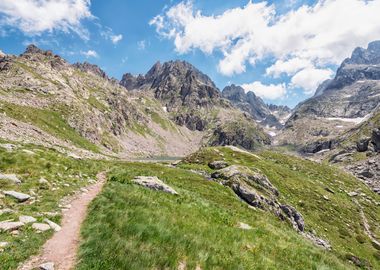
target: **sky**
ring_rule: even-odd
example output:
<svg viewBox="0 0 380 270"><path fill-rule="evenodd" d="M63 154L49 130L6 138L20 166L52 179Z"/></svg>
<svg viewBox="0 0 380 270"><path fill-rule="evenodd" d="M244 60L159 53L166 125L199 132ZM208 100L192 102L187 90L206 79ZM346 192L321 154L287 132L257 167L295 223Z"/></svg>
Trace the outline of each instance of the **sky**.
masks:
<svg viewBox="0 0 380 270"><path fill-rule="evenodd" d="M44 49L49 49L65 58L71 63L87 61L98 65L110 76L120 79L124 73L145 74L155 62L179 59L188 61L211 78L220 89L233 83L263 98L265 102L293 107L301 101L313 95L318 85L325 80L333 77L341 62L357 47L366 47L369 42L380 39L380 0L297 0L279 1L231 0L227 1L213 0L69 0L0 0L0 50L8 54L21 54L28 44L34 44Z"/></svg>

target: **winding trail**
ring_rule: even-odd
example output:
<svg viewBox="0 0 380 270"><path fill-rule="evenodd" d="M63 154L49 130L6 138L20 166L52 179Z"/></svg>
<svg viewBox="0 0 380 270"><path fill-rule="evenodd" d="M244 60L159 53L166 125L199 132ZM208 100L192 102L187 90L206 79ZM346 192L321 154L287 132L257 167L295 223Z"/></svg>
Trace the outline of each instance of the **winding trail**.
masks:
<svg viewBox="0 0 380 270"><path fill-rule="evenodd" d="M19 270L30 270L40 266L42 264L50 262L54 263L54 270L69 270L74 269L76 261L76 257L80 241L80 229L82 223L86 217L87 212L87 208L90 202L98 195L106 181L106 172L101 172L97 174L97 182L94 184L85 188L89 191L83 193L79 193L73 197L69 203L71 206L67 211L63 212L63 217L61 226L61 230L55 233L52 238L47 241L44 245L42 251L39 255L31 257L24 265L19 268Z"/></svg>

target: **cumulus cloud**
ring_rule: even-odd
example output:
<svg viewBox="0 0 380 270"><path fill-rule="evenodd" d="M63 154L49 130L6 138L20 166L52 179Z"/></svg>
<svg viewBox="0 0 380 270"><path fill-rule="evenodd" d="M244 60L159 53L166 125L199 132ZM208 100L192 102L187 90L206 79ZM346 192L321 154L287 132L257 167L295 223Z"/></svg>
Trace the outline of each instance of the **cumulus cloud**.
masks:
<svg viewBox="0 0 380 270"><path fill-rule="evenodd" d="M286 94L286 85L284 84L273 84L265 85L258 81L254 81L256 82L241 85L242 88L247 92L251 91L253 92L258 96L267 99L275 100L285 96Z"/></svg>
<svg viewBox="0 0 380 270"><path fill-rule="evenodd" d="M333 65L337 65L352 52L356 46L365 46L370 42L380 38L380 0L319 0L313 5L303 5L280 14L276 14L276 5L265 2L255 2L249 1L245 6L229 9L218 15L204 15L201 10L196 10L191 1L185 1L171 7L151 20L150 24L156 27L156 31L164 38L172 40L178 53L187 53L196 49L208 54L219 52L222 56L219 62L218 69L223 75L230 76L245 72L248 65L257 65L261 61L274 58L276 62L265 71L268 76L278 77L282 74L292 77L297 75L292 84L300 86L307 83L301 83L302 78L309 76L315 78L326 77L330 76L326 69ZM308 87L305 91L310 92ZM312 83L306 86L311 87Z"/></svg>
<svg viewBox="0 0 380 270"><path fill-rule="evenodd" d="M110 38L113 44L117 44L118 42L122 40L123 36L120 34L118 35L111 35Z"/></svg>
<svg viewBox="0 0 380 270"><path fill-rule="evenodd" d="M146 41L144 40L140 40L142 41L138 41L137 44L139 50L145 50L146 46Z"/></svg>
<svg viewBox="0 0 380 270"><path fill-rule="evenodd" d="M87 50L89 51L81 51L80 53L86 57L86 58L95 57L93 58L98 58L99 56L96 51L92 50Z"/></svg>
<svg viewBox="0 0 380 270"><path fill-rule="evenodd" d="M90 11L90 0L56 0L52 1L46 0L0 0L0 25L8 25L19 29L29 35L33 35L40 34L45 31L52 32L52 31L75 32L83 38L88 40L89 36L88 31L82 26L81 21L84 19L91 19L93 17Z"/></svg>
<svg viewBox="0 0 380 270"><path fill-rule="evenodd" d="M334 72L330 69L321 69L311 68L307 68L298 72L292 77L290 86L293 87L298 87L304 89L305 93L308 94L313 94L318 86L320 84L327 79L331 78L333 76Z"/></svg>

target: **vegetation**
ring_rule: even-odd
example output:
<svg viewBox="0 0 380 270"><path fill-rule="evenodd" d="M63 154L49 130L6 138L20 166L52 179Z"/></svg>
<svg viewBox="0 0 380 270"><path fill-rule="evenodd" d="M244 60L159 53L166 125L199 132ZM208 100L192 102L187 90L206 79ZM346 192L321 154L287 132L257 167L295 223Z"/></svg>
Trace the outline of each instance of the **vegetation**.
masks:
<svg viewBox="0 0 380 270"><path fill-rule="evenodd" d="M5 181L0 181L0 190L13 190L31 195L34 197L23 203L18 203L13 199L9 197L0 197L0 210L8 208L12 209L14 213L4 213L0 216L0 220L13 220L17 221L19 216L24 215L34 216L40 223L44 218L48 218L53 221L59 223L61 218L60 201L63 197L72 194L79 189L89 184L95 177L97 173L108 166L105 162L85 160L76 160L64 156L56 151L35 146L29 145L18 145L17 149L9 152L0 146L0 169L1 173L15 174L23 181L19 186ZM19 263L25 260L30 256L37 253L42 245L51 235L52 231L41 233L37 233L28 225L26 225L19 230L19 234L15 236L5 232L0 232L0 242L9 242L10 244L0 254L0 269L16 269ZM47 179L48 183L39 183L41 178Z"/></svg>
<svg viewBox="0 0 380 270"><path fill-rule="evenodd" d="M202 269L349 269L353 266L345 259L352 255L358 256L363 263L363 267L367 265L379 267L378 252L364 233L357 207L341 189L354 189L357 184L353 178L333 168L271 152L264 152L259 156L235 152L227 148L206 148L181 163L181 168L170 168L164 165L154 164L129 163L125 168L119 167L109 173L109 181L101 194L91 205L89 215L82 229L83 243L80 250L77 269L176 269L181 265L186 265L188 269L194 269L198 266ZM232 164L242 164L262 170L279 189L281 193L281 200L286 200L299 209L304 216L308 230L315 230L316 234L329 240L334 248L332 252L325 251L315 246L271 213L252 209L238 199L230 189L189 171L188 169L211 171L206 164L210 161L224 159ZM156 176L179 192L178 196L143 188L131 183L132 178L139 175ZM372 227L376 232L379 214L371 209L371 205L358 198ZM252 230L242 230L237 226L241 222L251 225ZM371 194L364 186L359 184L365 194L372 199ZM326 191L327 186L335 191L335 195ZM327 195L330 202L322 198Z"/></svg>
<svg viewBox="0 0 380 270"><path fill-rule="evenodd" d="M86 139L81 136L76 130L69 126L62 116L61 112L45 109L41 109L25 106L18 105L1 101L0 104L0 113L4 113L9 116L20 121L35 125L46 132L54 136L63 140L67 140L71 142L78 147L93 151L95 152L99 152L98 147L90 142Z"/></svg>
<svg viewBox="0 0 380 270"><path fill-rule="evenodd" d="M363 221L360 215L359 204L363 209L364 213L375 236L380 237L380 209L376 206L379 202L375 194L364 185L353 177L332 166L316 163L280 153L264 151L257 158L251 154L239 153L227 148L205 148L186 159L182 167L210 171L207 165L210 161L223 159L229 163L249 166L258 169L263 172L280 191L280 200L285 201L298 209L303 215L306 225L306 230L315 232L319 236L329 241L336 255L341 258L353 255L361 259L363 265L371 265L375 268L380 267L379 250L372 245L371 241L364 231ZM362 195L355 197L349 197L348 192L358 191Z"/></svg>

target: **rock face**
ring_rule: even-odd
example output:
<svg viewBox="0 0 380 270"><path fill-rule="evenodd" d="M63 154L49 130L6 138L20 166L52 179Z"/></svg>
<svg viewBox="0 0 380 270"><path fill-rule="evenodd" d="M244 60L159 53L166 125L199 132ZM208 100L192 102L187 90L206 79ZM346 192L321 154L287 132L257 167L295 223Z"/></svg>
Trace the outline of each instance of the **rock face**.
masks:
<svg viewBox="0 0 380 270"><path fill-rule="evenodd" d="M74 63L73 66L74 67L82 71L83 72L87 72L91 73L100 77L108 80L109 79L105 72L99 67L97 65L91 64L87 62L83 62L85 63Z"/></svg>
<svg viewBox="0 0 380 270"><path fill-rule="evenodd" d="M371 141L374 147L374 149L376 152L380 152L380 128L377 128L373 130L372 133Z"/></svg>
<svg viewBox="0 0 380 270"><path fill-rule="evenodd" d="M297 106L295 111L304 115L312 115L322 117L358 118L366 116L376 108L380 101L380 41L374 41L368 45L368 49L356 48L350 57L343 61L336 74L335 78L324 82L317 90L315 96Z"/></svg>
<svg viewBox="0 0 380 270"><path fill-rule="evenodd" d="M285 119L290 115L291 109L286 106L269 105L265 104L263 100L252 92L251 91L246 93L244 89L240 86L232 84L232 85L225 87L222 92L222 96L227 99L236 107L252 116L252 118L258 121L261 126L268 127L273 127L278 129L282 128Z"/></svg>
<svg viewBox="0 0 380 270"><path fill-rule="evenodd" d="M293 207L289 205L281 204L278 201L279 192L278 191L264 174L253 171L248 167L236 165L233 165L214 172L211 177L220 181L225 185L230 187L239 197L250 205L264 210L272 212L281 219L290 222L295 229L300 232L303 232L305 227L304 221L302 215Z"/></svg>
<svg viewBox="0 0 380 270"><path fill-rule="evenodd" d="M139 176L134 179L133 178L133 183L140 185L153 190L162 191L168 193L177 195L178 193L172 188L161 181L161 180L154 176L155 177L147 176Z"/></svg>
<svg viewBox="0 0 380 270"><path fill-rule="evenodd" d="M209 163L208 166L212 169L218 169L216 170L222 169L228 166L228 163L224 161L220 160L221 161L214 161Z"/></svg>
<svg viewBox="0 0 380 270"><path fill-rule="evenodd" d="M219 125L214 129L213 134L208 144L212 146L229 146L239 146L244 148L248 150L255 149L262 145L269 145L271 142L270 138L259 128L249 123L248 118L243 120L228 122Z"/></svg>
<svg viewBox="0 0 380 270"><path fill-rule="evenodd" d="M225 87L222 92L222 96L227 99L231 101L235 106L239 108L243 111L249 113L253 118L257 120L261 120L265 119L269 115L271 115L271 112L268 107L260 97L258 97L252 92L245 93L245 90L240 86L232 84L232 85Z"/></svg>

